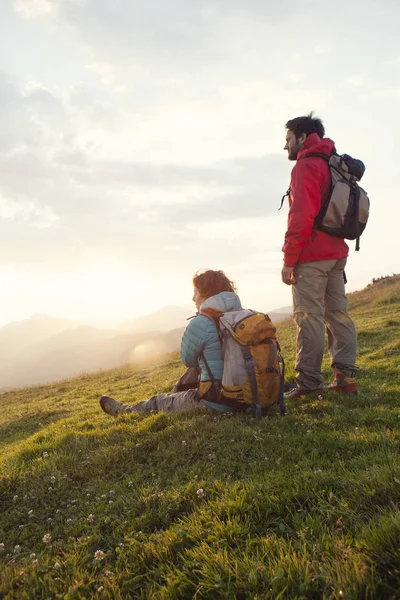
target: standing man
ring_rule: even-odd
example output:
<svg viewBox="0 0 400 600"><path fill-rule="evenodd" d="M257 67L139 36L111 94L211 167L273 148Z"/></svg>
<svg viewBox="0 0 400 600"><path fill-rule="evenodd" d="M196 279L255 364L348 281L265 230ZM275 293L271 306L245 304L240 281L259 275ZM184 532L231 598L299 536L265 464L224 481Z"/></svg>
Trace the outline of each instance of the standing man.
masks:
<svg viewBox="0 0 400 600"><path fill-rule="evenodd" d="M348 247L344 240L314 228L314 220L329 195L331 178L327 161L323 158L307 155L318 152L327 156L336 151L333 140L324 137L325 131L322 121L310 115L294 118L286 123L286 143L284 148L288 153L288 159L296 162L291 174L288 222L283 249L284 263L282 270L282 282L292 286L294 320L297 325L297 344L295 368L297 372L295 388L285 394L286 399L300 398L311 392L321 392L324 384L321 369L324 347L324 330L326 325L328 337L328 349L335 378L329 389L344 392L357 392L356 381L357 368L355 364L357 343L355 326L347 311L348 302L345 293L345 277L344 270L348 254Z"/></svg>

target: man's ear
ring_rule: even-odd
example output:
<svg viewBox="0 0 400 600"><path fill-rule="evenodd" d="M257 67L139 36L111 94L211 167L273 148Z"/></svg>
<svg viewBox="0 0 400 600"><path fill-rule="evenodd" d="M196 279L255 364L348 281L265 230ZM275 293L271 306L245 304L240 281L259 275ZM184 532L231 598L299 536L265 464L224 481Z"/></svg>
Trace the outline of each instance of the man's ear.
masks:
<svg viewBox="0 0 400 600"><path fill-rule="evenodd" d="M298 139L300 145L303 146L307 137L306 133L304 133L300 135Z"/></svg>

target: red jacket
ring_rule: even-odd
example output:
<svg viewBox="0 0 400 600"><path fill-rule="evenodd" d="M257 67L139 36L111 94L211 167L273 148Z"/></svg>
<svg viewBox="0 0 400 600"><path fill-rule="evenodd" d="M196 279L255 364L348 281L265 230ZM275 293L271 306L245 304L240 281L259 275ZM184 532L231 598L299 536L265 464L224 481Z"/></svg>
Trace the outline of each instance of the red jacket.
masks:
<svg viewBox="0 0 400 600"><path fill-rule="evenodd" d="M297 263L344 258L348 256L348 247L344 240L333 236L321 231L313 229L314 220L320 210L322 202L327 199L330 189L330 174L327 162L319 157L301 158L312 152L317 152L329 155L335 150L334 142L328 138L321 138L315 133L308 136L302 148L298 153L297 162L292 171L290 187L288 222L283 249L285 266L294 267Z"/></svg>

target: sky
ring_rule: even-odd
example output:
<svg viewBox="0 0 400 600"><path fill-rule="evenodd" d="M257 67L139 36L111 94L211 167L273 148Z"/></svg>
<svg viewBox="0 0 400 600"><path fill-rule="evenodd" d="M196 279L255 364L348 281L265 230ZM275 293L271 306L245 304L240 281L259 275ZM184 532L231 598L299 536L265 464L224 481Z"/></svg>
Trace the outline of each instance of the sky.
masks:
<svg viewBox="0 0 400 600"><path fill-rule="evenodd" d="M237 283L243 306L266 311L291 304L291 290L281 282L282 245L287 223L287 206L277 212L293 166L284 150L286 120L315 110L338 149L363 160L367 168L362 184L371 198L371 217L357 253L352 242L347 269L348 291L363 288L375 277L400 272L398 233L400 214L397 186L400 88L399 0L337 0L334 5L316 0L99 0L0 0L0 237L1 325L41 313L77 319L105 317L116 321L151 312L166 305L186 305L192 300L192 276L198 269L222 269Z"/></svg>

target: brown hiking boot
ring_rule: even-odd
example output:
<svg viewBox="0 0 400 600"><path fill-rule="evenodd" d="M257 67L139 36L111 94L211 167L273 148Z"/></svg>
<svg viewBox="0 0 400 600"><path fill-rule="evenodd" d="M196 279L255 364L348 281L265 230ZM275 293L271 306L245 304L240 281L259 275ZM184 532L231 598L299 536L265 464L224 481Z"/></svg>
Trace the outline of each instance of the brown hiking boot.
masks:
<svg viewBox="0 0 400 600"><path fill-rule="evenodd" d="M356 382L356 378L354 377L348 376L343 373L339 371L334 371L334 382L330 384L326 387L328 391L335 391L345 393L353 393L357 394L358 392Z"/></svg>
<svg viewBox="0 0 400 600"><path fill-rule="evenodd" d="M313 394L320 395L323 393L323 389L317 389L313 390L303 389L299 387L296 387L285 393L284 394L284 399L287 400L296 399L294 400L301 399L302 399L309 395Z"/></svg>
<svg viewBox="0 0 400 600"><path fill-rule="evenodd" d="M113 399L113 398L106 396L102 396L99 401L101 407L104 412L112 416L116 417L121 414L125 414L132 411L129 410L130 407Z"/></svg>

